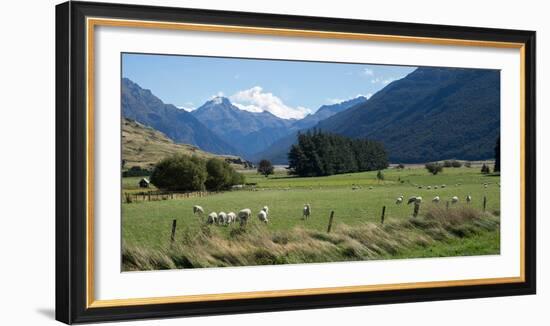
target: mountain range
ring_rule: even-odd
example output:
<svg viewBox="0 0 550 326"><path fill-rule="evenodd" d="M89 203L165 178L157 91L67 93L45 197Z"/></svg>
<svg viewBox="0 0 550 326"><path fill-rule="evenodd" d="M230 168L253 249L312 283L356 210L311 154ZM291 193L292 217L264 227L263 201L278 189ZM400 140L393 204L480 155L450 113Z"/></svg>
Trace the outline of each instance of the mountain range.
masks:
<svg viewBox="0 0 550 326"><path fill-rule="evenodd" d="M286 135L288 128L297 120L283 119L278 117L267 111L257 112L251 112L239 109L234 105L226 97L216 97L190 113L213 132L231 144L243 155L248 156L261 150L268 146L282 136Z"/></svg>
<svg viewBox="0 0 550 326"><path fill-rule="evenodd" d="M189 144L197 146L203 150L218 154L238 154L238 150L213 132L188 112L178 108L173 105L164 103L149 90L143 89L137 84L127 78L123 78L121 90L121 105L123 117L129 119L137 121L142 124L153 128L161 132L177 143Z"/></svg>
<svg viewBox="0 0 550 326"><path fill-rule="evenodd" d="M311 129L318 129L354 138L365 138L382 142L389 154L390 162L416 163L454 158L473 160L493 158L494 144L500 132L500 74L495 70L421 67L399 80L392 82L368 99L362 96L335 104L322 106L314 113L299 120L283 119L268 112L251 112L242 110L225 97L214 97L192 112L187 112L170 104L165 104L148 90L143 89L128 79L122 80L122 109L124 117L137 121L160 131L175 142L190 144L213 153L239 155L253 161L268 159L278 164L285 164L290 146L295 142L298 133Z"/></svg>
<svg viewBox="0 0 550 326"><path fill-rule="evenodd" d="M353 138L366 138L383 142L389 154L390 161L408 163L434 161L452 158L471 160L493 158L495 142L500 134L500 72L497 70L423 67L417 69L404 78L393 82L375 94L366 102L320 122L317 128Z"/></svg>
<svg viewBox="0 0 550 326"><path fill-rule="evenodd" d="M452 158L474 160L493 158L495 142L500 132L500 78L499 71L494 70L420 67L402 79L394 81L365 101L319 122L314 128L354 138L365 138L382 142L389 154L390 162L414 163L434 161ZM284 137L254 157L267 159L279 164L285 164L290 146L295 142L296 137Z"/></svg>

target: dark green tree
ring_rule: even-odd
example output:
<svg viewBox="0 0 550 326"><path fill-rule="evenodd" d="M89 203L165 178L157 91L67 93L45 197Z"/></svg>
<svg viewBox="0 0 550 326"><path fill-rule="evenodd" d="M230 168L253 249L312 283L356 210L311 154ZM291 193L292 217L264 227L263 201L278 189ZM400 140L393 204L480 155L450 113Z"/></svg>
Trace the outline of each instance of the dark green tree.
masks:
<svg viewBox="0 0 550 326"><path fill-rule="evenodd" d="M290 173L302 176L326 176L336 174L364 171L380 170L388 167L388 161L387 154L382 144L377 142L367 140L353 139L338 135L323 132L319 130L312 130L305 133L299 133L297 138L297 144L293 145L288 154Z"/></svg>
<svg viewBox="0 0 550 326"><path fill-rule="evenodd" d="M257 172L267 177L270 175L274 174L274 168L271 162L271 161L263 159L263 160L260 161L257 170Z"/></svg>

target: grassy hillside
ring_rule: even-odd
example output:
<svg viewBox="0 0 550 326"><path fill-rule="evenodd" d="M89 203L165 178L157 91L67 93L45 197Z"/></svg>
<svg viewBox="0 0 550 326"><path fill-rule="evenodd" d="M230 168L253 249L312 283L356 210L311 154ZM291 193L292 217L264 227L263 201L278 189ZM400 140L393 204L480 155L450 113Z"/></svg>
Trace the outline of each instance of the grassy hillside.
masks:
<svg viewBox="0 0 550 326"><path fill-rule="evenodd" d="M212 154L201 150L194 146L185 144L176 144L163 133L152 128L143 125L135 121L123 118L122 123L122 158L126 163L125 167L139 166L143 168L149 168L164 157L172 155L176 153L181 153L189 155L195 155L206 158L215 157L234 159L239 159L235 156L221 156Z"/></svg>

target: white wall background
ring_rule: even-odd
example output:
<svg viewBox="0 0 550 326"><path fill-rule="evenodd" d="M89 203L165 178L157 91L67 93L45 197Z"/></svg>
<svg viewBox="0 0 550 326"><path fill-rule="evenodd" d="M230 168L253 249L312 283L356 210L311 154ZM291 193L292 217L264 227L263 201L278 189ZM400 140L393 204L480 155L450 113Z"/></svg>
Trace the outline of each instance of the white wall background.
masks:
<svg viewBox="0 0 550 326"><path fill-rule="evenodd" d="M0 325L43 325L54 324L54 222L55 174L54 43L54 5L60 1L29 0L4 2L0 11L0 182ZM216 9L381 20L537 30L538 79L538 167L550 165L549 151L543 151L542 141L550 136L549 128L541 128L550 124L550 114L544 109L550 107L550 98L546 91L550 86L550 22L544 1L527 0L519 1L490 1L468 0L448 2L435 0L427 1L413 1L401 0L372 2L345 0L334 2L283 0L274 1L216 0L200 1L152 0L106 1ZM538 227L538 294L534 296L465 300L286 312L194 318L184 320L187 325L214 325L238 323L242 325L273 325L306 323L320 325L336 325L342 323L367 323L387 325L502 325L525 324L540 325L549 323L550 282L548 278L550 241L544 238L546 225L544 218L550 211L548 200L542 200L550 195L550 191L542 186L549 177L548 170L538 169L539 192ZM174 325L183 323L181 319L127 322L125 325Z"/></svg>

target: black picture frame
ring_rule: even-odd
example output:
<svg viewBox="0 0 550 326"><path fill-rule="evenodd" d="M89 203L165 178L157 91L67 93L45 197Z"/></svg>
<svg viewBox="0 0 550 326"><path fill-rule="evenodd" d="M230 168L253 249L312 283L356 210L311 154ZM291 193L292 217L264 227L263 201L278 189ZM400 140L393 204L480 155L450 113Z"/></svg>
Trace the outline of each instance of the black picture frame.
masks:
<svg viewBox="0 0 550 326"><path fill-rule="evenodd" d="M67 324L149 318L243 313L410 302L534 294L536 293L536 143L535 43L536 33L529 31L389 22L221 11L71 1L56 6L56 319ZM86 122L86 17L108 17L120 19L146 20L306 30L468 40L523 43L525 53L524 67L525 77L525 145L525 202L524 281L504 284L489 284L330 294L302 295L264 298L138 305L92 308L87 306L86 215L87 204L86 189Z"/></svg>

